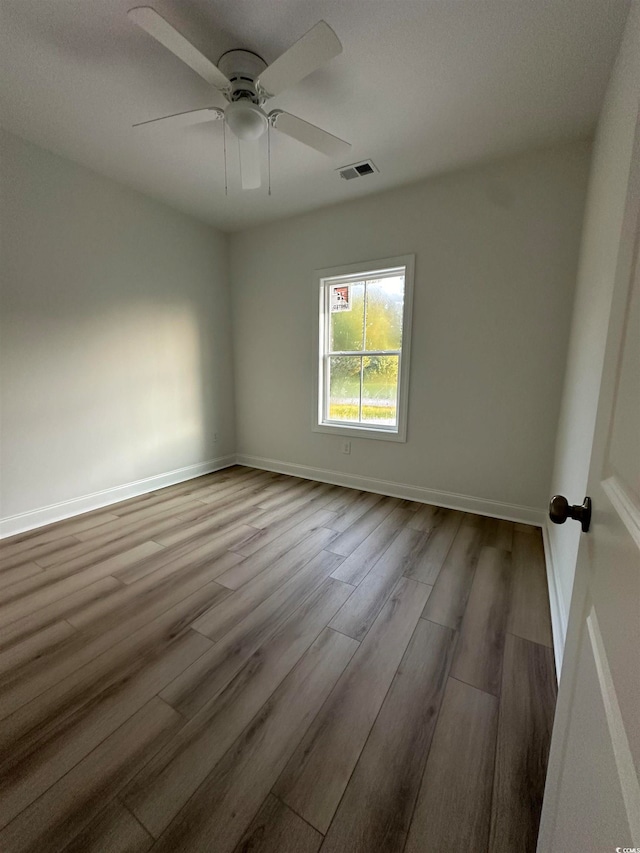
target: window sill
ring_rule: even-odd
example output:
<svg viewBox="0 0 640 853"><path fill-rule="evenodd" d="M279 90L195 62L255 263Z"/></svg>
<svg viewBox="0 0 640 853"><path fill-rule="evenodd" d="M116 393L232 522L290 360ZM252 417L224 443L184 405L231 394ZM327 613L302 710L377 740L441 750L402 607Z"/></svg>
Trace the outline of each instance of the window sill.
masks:
<svg viewBox="0 0 640 853"><path fill-rule="evenodd" d="M311 428L315 432L357 438L383 440L397 442L406 443L406 430L401 430L395 431L359 426L346 426L341 424L317 423Z"/></svg>

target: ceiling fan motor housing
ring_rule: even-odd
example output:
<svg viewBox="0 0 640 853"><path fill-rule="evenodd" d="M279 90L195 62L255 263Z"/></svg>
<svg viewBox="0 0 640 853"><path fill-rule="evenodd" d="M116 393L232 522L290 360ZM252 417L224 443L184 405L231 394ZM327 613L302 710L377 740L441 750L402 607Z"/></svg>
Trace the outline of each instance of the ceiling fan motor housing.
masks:
<svg viewBox="0 0 640 853"><path fill-rule="evenodd" d="M241 140L254 140L260 138L267 130L268 120L260 105L265 101L259 95L254 81L266 67L266 63L257 55L247 50L230 50L220 58L218 66L231 82L230 103L225 112L225 118L230 129Z"/></svg>
<svg viewBox="0 0 640 853"><path fill-rule="evenodd" d="M230 101L249 100L258 105L264 103L264 98L259 95L254 81L267 67L265 61L258 55L250 51L237 49L226 52L219 60L218 67L231 83Z"/></svg>

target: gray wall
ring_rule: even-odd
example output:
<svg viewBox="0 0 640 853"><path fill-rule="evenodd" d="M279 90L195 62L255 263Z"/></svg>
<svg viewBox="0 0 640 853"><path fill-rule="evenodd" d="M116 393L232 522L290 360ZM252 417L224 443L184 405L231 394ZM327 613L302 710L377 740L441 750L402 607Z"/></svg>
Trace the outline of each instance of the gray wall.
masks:
<svg viewBox="0 0 640 853"><path fill-rule="evenodd" d="M10 516L209 460L235 451L228 281L228 238L216 230L7 133L0 134L2 196L0 225L2 230L1 377L2 381L0 518Z"/></svg>
<svg viewBox="0 0 640 853"><path fill-rule="evenodd" d="M231 235L238 451L251 457L358 475L541 510L548 496L583 213L590 150L588 143L574 143L529 153ZM312 270L404 254L416 253L416 269L407 444L353 438L351 456L341 455L339 437L312 432L315 312L318 304L312 289Z"/></svg>
<svg viewBox="0 0 640 853"><path fill-rule="evenodd" d="M621 49L611 77L597 131L586 207L585 222L558 432L551 491L565 494L572 503L582 503L586 490L620 237L625 205L640 87L640 3L632 5ZM547 527L557 584L561 622L565 633L574 578L580 534L580 526L572 524L558 526L548 523Z"/></svg>

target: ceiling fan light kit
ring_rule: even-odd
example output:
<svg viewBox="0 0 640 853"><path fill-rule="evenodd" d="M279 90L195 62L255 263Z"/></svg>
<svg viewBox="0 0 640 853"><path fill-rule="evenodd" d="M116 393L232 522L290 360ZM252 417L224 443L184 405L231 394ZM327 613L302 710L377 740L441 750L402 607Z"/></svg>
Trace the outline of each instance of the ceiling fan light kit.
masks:
<svg viewBox="0 0 640 853"><path fill-rule="evenodd" d="M257 140L266 132L268 125L268 119L260 107L246 100L232 102L225 110L225 119L230 130L241 140Z"/></svg>
<svg viewBox="0 0 640 853"><path fill-rule="evenodd" d="M158 124L176 127L223 119L224 125L238 140L242 189L255 189L261 187L260 139L267 133L270 171L270 128L274 129L329 157L343 156L351 149L350 144L312 124L279 109L267 113L261 108L266 101L303 79L342 51L342 45L330 26L323 21L318 23L269 66L255 53L241 49L228 51L221 57L217 66L209 60L152 8L144 6L131 9L128 14L134 22L207 81L222 97L218 103L209 108L184 112L140 123L133 127L153 127ZM226 164L226 135L223 135L225 150L225 192L227 187Z"/></svg>

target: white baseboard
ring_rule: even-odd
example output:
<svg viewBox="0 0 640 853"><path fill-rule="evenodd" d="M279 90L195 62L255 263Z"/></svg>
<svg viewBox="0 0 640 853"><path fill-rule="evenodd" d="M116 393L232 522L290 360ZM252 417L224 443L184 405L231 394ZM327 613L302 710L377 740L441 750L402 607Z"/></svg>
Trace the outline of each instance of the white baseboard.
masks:
<svg viewBox="0 0 640 853"><path fill-rule="evenodd" d="M544 511L538 508L515 505L431 489L380 479L291 463L243 454L238 454L237 459L238 464L338 485L421 502L477 514L543 527L544 519Z"/></svg>
<svg viewBox="0 0 640 853"><path fill-rule="evenodd" d="M568 618L568 611L563 599L556 569L551 542L546 521L542 527L547 579L549 595L552 630L557 679L559 680L561 671Z"/></svg>
<svg viewBox="0 0 640 853"><path fill-rule="evenodd" d="M62 502L0 519L0 539L4 538L97 509L168 486L192 479L236 464L236 455L232 454L192 465Z"/></svg>

